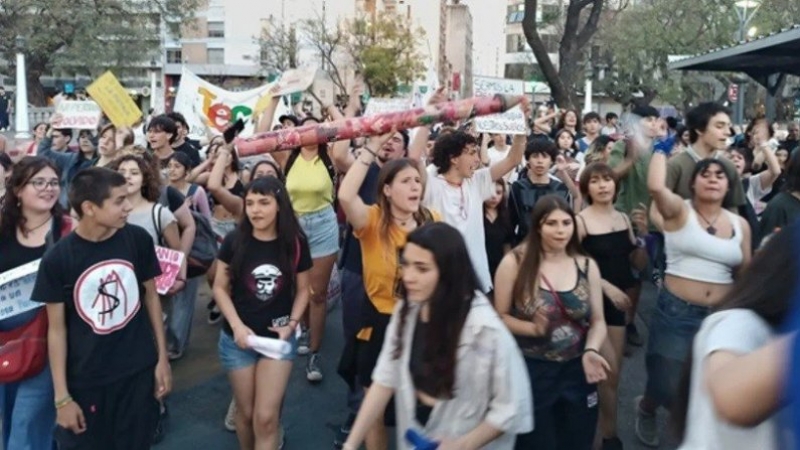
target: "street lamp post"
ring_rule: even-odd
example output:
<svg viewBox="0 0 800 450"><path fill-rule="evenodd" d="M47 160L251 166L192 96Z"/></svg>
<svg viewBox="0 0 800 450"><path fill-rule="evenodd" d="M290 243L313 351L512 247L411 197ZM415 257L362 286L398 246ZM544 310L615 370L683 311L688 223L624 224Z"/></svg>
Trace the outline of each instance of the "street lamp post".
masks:
<svg viewBox="0 0 800 450"><path fill-rule="evenodd" d="M151 59L150 66L150 108L155 110L159 106L156 104L157 90L157 65L155 59Z"/></svg>
<svg viewBox="0 0 800 450"><path fill-rule="evenodd" d="M591 59L587 59L585 70L585 89L584 103L583 114L587 114L593 110L592 106L593 94L593 80L594 72Z"/></svg>
<svg viewBox="0 0 800 450"><path fill-rule="evenodd" d="M15 41L17 50L16 57L16 88L15 111L15 140L19 141L31 139L28 111L28 105L25 60L24 50L25 46L25 38L18 35Z"/></svg>
<svg viewBox="0 0 800 450"><path fill-rule="evenodd" d="M740 0L735 2L735 9L739 23L739 28L737 32L737 41L741 42L746 39L747 27L761 5L760 0ZM741 125L744 121L744 100L746 83L741 82L736 84L738 85L738 95L736 101L735 122Z"/></svg>

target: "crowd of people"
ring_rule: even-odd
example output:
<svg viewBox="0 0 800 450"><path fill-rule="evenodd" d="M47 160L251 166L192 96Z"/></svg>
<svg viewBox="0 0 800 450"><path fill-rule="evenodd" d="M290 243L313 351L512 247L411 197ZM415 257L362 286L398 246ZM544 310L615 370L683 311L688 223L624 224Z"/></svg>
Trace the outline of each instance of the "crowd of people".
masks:
<svg viewBox="0 0 800 450"><path fill-rule="evenodd" d="M97 130L69 130L38 124L29 156L13 159L0 152L0 274L28 266L25 297L0 313L4 358L23 361L11 369L0 368L4 449L146 449L162 437L172 387L171 364L179 364L189 345L194 310L201 290L210 291L208 323L221 323L217 354L231 384L231 400L224 423L243 449L279 449L285 442L280 412L294 361L304 356L305 375L310 384L325 380L320 358L338 359L338 375L346 381L349 412L337 442L344 450L385 450L394 439L397 448L621 450L618 426L620 372L629 349L645 344L635 324L643 283L655 283L659 293L646 338L646 388L635 404L635 434L644 445L658 447L662 434L657 417L662 408L672 412L680 449L779 448L782 369L778 360L788 358L791 337L782 337L797 277L794 221L800 213L800 161L798 124L789 124L786 138L778 142L774 125L759 117L737 134L723 105L702 103L679 118L664 118L652 106L636 106L623 117L536 106L523 98L522 109L529 122L530 135L479 133L472 121L423 126L362 139L309 146L240 161L234 145L221 135L192 140L186 119L178 112L151 117L140 131L105 123ZM344 349L323 345L331 276L340 280ZM322 117L279 116L281 129L358 116L363 110L358 89L343 108L321 104ZM181 252L185 257L170 286L158 289L158 247ZM256 132L272 130L278 97L255 123ZM283 350L266 354L254 343L262 337ZM438 89L429 104L443 103L446 94ZM26 342L24 354L4 344Z"/></svg>

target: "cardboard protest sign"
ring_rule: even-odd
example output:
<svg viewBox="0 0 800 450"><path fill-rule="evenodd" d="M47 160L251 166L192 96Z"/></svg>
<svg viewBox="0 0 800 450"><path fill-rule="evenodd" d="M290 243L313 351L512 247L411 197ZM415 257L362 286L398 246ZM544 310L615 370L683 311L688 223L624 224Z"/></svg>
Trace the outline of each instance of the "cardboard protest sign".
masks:
<svg viewBox="0 0 800 450"><path fill-rule="evenodd" d="M184 256L183 252L159 246L156 246L156 252L162 274L155 279L156 288L158 293L162 295L166 294L175 283L179 275L183 262Z"/></svg>
<svg viewBox="0 0 800 450"><path fill-rule="evenodd" d="M0 320L6 319L27 311L42 307L42 303L30 301L38 270L41 260L36 260L0 274Z"/></svg>
<svg viewBox="0 0 800 450"><path fill-rule="evenodd" d="M141 111L125 89L111 71L107 71L85 89L92 98L101 108L115 126L120 127L130 127L137 123L143 116Z"/></svg>
<svg viewBox="0 0 800 450"><path fill-rule="evenodd" d="M411 109L411 99L393 98L371 98L368 103L363 116L374 116L379 114L405 111Z"/></svg>
<svg viewBox="0 0 800 450"><path fill-rule="evenodd" d="M102 111L99 105L93 101L74 101L64 100L57 103L55 114L52 124L54 128L60 128L86 130L97 130L99 126Z"/></svg>
<svg viewBox="0 0 800 450"><path fill-rule="evenodd" d="M477 118L475 120L476 131L481 132L507 134L527 134L527 123L521 108L518 106L500 114L490 115ZM495 94L520 96L524 95L524 82L520 80L512 80L500 78L475 76L473 80L473 87L474 95L479 97L496 95Z"/></svg>
<svg viewBox="0 0 800 450"><path fill-rule="evenodd" d="M317 71L317 66L306 67L288 70L282 73L280 77L276 82L275 86L271 89L274 96L282 96L307 90L313 84Z"/></svg>

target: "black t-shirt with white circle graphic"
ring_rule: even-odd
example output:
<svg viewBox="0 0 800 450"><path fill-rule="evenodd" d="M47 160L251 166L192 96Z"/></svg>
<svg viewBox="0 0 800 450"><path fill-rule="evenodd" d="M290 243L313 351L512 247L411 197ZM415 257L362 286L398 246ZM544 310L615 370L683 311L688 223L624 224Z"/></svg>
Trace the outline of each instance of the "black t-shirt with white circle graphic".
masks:
<svg viewBox="0 0 800 450"><path fill-rule="evenodd" d="M61 239L42 259L31 300L47 303L64 303L68 345L67 366L67 386L81 388L107 385L155 365L157 361L157 351L153 332L145 306L145 290L143 283L157 277L161 272L152 241L147 231L135 225L127 225L102 242L87 241L74 232Z"/></svg>
<svg viewBox="0 0 800 450"><path fill-rule="evenodd" d="M265 241L253 239L244 248L234 249L238 230L234 230L225 237L218 254L218 259L230 266L236 251L245 251L242 273L231 274L231 295L234 306L242 322L258 336L277 338L277 334L269 330L270 327L282 326L288 323L294 301L294 279L283 275L293 268L281 267L279 255L279 245L277 240ZM300 237L296 243L300 250L295 273L305 272L312 267L312 261L307 241ZM232 335L230 325L226 322L223 326L224 331Z"/></svg>

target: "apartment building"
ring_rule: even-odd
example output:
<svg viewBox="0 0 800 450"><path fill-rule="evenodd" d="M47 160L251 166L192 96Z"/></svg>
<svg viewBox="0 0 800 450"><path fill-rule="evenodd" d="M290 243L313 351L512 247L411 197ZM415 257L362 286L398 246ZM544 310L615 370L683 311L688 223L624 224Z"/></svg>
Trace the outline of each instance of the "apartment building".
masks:
<svg viewBox="0 0 800 450"><path fill-rule="evenodd" d="M451 90L461 98L471 97L473 90L473 78L474 74L473 65L473 17L468 5L457 2L447 6L446 56L451 73Z"/></svg>

